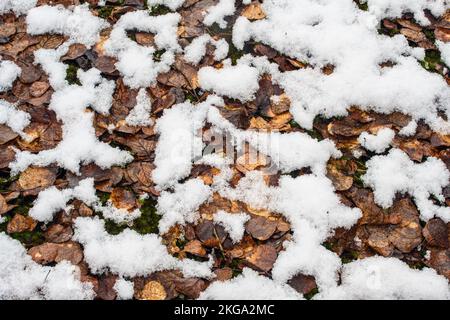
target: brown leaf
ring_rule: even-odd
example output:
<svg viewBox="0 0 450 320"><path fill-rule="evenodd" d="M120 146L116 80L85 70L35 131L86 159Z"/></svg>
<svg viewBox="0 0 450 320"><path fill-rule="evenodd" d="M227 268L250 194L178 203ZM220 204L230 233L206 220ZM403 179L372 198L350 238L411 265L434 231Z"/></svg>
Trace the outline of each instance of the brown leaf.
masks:
<svg viewBox="0 0 450 320"><path fill-rule="evenodd" d="M110 199L115 207L120 209L124 209L130 211L136 208L137 203L136 202L136 198L133 192L123 188L114 188L110 196Z"/></svg>
<svg viewBox="0 0 450 320"><path fill-rule="evenodd" d="M386 227L382 226L368 226L369 237L367 240L367 244L378 253L383 256L387 257L392 255L394 248L389 239L389 231Z"/></svg>
<svg viewBox="0 0 450 320"><path fill-rule="evenodd" d="M167 295L165 290L163 286L160 282L156 281L150 281L145 284L145 285L141 292L138 293L137 298L141 300L162 300L166 299Z"/></svg>
<svg viewBox="0 0 450 320"><path fill-rule="evenodd" d="M398 23L402 26L409 29L416 31L422 31L422 30L421 26L414 22L410 20L406 19L397 19L397 23Z"/></svg>
<svg viewBox="0 0 450 320"><path fill-rule="evenodd" d="M267 272L271 270L277 258L277 251L273 246L264 244L256 247L254 251L250 256L246 257L246 261L253 267L262 271Z"/></svg>
<svg viewBox="0 0 450 320"><path fill-rule="evenodd" d="M329 164L327 166L327 177L332 181L333 185L337 191L343 191L347 190L351 188L353 184L353 178L350 176L345 175L345 174L338 170L338 169L335 165Z"/></svg>
<svg viewBox="0 0 450 320"><path fill-rule="evenodd" d="M70 261L73 265L80 263L83 258L83 252L80 245L72 241L60 244L48 242L31 248L28 252L31 256L34 261L41 264L46 264L50 263L55 262L57 263L61 261L66 260Z"/></svg>
<svg viewBox="0 0 450 320"><path fill-rule="evenodd" d="M283 93L275 99L272 98L271 101L271 107L272 111L276 114L280 114L285 112L289 110L291 102L289 98L286 94Z"/></svg>
<svg viewBox="0 0 450 320"><path fill-rule="evenodd" d="M96 292L97 294L97 298L104 300L113 300L116 298L117 294L114 288L117 278L117 276L113 275L107 275L99 278L98 283L98 288Z"/></svg>
<svg viewBox="0 0 450 320"><path fill-rule="evenodd" d="M245 17L250 20L259 20L263 19L267 16L266 15L262 9L261 4L262 3L256 2L245 7L241 15Z"/></svg>
<svg viewBox="0 0 450 320"><path fill-rule="evenodd" d="M39 167L30 167L21 173L19 178L17 182L20 190L24 192L24 195L37 195L41 190L50 186L55 182L56 178L56 170L47 168Z"/></svg>
<svg viewBox="0 0 450 320"><path fill-rule="evenodd" d="M444 276L448 279L450 280L450 249L441 250L437 249L432 249L429 261L427 263L430 267L434 268L438 273Z"/></svg>
<svg viewBox="0 0 450 320"><path fill-rule="evenodd" d="M44 235L47 241L55 243L60 243L65 242L70 240L73 234L73 230L70 226L66 226L59 224L53 224L45 231Z"/></svg>
<svg viewBox="0 0 450 320"><path fill-rule="evenodd" d="M444 135L437 133L433 133L430 140L432 146L435 147L450 147L450 135Z"/></svg>
<svg viewBox="0 0 450 320"><path fill-rule="evenodd" d="M33 231L37 224L37 222L32 218L28 216L24 216L20 214L15 214L11 221L10 220L7 226L7 233L12 233L28 231Z"/></svg>
<svg viewBox="0 0 450 320"><path fill-rule="evenodd" d="M8 205L5 198L0 193L0 215L6 213L8 210Z"/></svg>
<svg viewBox="0 0 450 320"><path fill-rule="evenodd" d="M449 248L449 240L447 226L440 218L435 218L428 221L423 229L423 235L428 243L432 246L435 246L443 248Z"/></svg>
<svg viewBox="0 0 450 320"><path fill-rule="evenodd" d="M292 278L288 281L288 284L298 292L302 294L307 294L309 293L317 287L315 280L316 279L312 276L302 274L298 274Z"/></svg>
<svg viewBox="0 0 450 320"><path fill-rule="evenodd" d="M80 57L86 53L87 49L83 44L76 43L69 46L68 52L61 58L61 61L71 60L75 60L76 58Z"/></svg>
<svg viewBox="0 0 450 320"><path fill-rule="evenodd" d="M208 220L201 222L195 226L195 231L198 238L205 246L210 247L219 247L225 239L227 235L224 229L221 225L214 225L212 221Z"/></svg>
<svg viewBox="0 0 450 320"><path fill-rule="evenodd" d="M380 207L375 204L374 199L373 193L366 189L362 189L354 187L349 190L348 196L349 195L351 199L362 212L363 215L360 219L359 224L381 224L385 222L385 215L384 211Z"/></svg>
<svg viewBox="0 0 450 320"><path fill-rule="evenodd" d="M214 270L214 274L217 276L212 280L215 281L226 281L232 279L233 275L233 272L231 268L227 267L223 268Z"/></svg>
<svg viewBox="0 0 450 320"><path fill-rule="evenodd" d="M362 132L366 130L366 126L361 126L361 124L354 120L347 118L343 119L334 121L328 124L327 128L328 132L332 135L338 135L346 137L352 137L359 136Z"/></svg>
<svg viewBox="0 0 450 320"><path fill-rule="evenodd" d="M243 173L245 173L249 171L252 171L260 167L266 166L269 162L269 161L266 156L260 153L256 153L256 151L251 153L246 153L242 155L236 159L236 168Z"/></svg>
<svg viewBox="0 0 450 320"><path fill-rule="evenodd" d="M95 61L94 64L95 68L99 69L102 73L109 75L113 75L118 72L117 71L115 65L117 61L115 58L103 55L99 55Z"/></svg>
<svg viewBox="0 0 450 320"><path fill-rule="evenodd" d="M402 219L400 222L389 235L389 241L399 250L404 253L410 252L422 242L422 230L419 219L419 214L415 206L409 198L404 198L394 203L394 204L390 209L390 216L398 216Z"/></svg>
<svg viewBox="0 0 450 320"><path fill-rule="evenodd" d="M10 162L12 162L15 158L15 153L11 146L6 147L4 146L0 146L0 169L3 169L8 167ZM1 129L1 125L0 127Z"/></svg>
<svg viewBox="0 0 450 320"><path fill-rule="evenodd" d="M205 249L202 245L202 243L198 240L191 240L193 241L189 241L184 247L183 250L188 253L202 257L206 256L207 253Z"/></svg>
<svg viewBox="0 0 450 320"><path fill-rule="evenodd" d="M115 137L115 141L128 147L129 147L136 157L141 159L150 160L153 152L156 146L156 142L152 140L148 140L135 135L127 138L121 137Z"/></svg>
<svg viewBox="0 0 450 320"><path fill-rule="evenodd" d="M274 234L276 230L278 225L278 221L270 219L265 217L259 216L252 216L250 220L246 223L245 228L248 233L254 238L259 240L264 241L270 238Z"/></svg>
<svg viewBox="0 0 450 320"><path fill-rule="evenodd" d="M439 27L435 29L434 32L436 39L445 42L450 42L450 29L448 28L439 28Z"/></svg>
<svg viewBox="0 0 450 320"><path fill-rule="evenodd" d="M404 35L407 39L417 43L422 41L426 41L427 39L425 35L425 34L420 31L416 31L411 29L406 28L402 28L401 30L400 28L400 33Z"/></svg>
<svg viewBox="0 0 450 320"><path fill-rule="evenodd" d="M176 291L184 295L188 298L193 299L197 299L199 296L201 292L205 290L207 286L205 281L201 279L197 278L189 278L177 277L174 281Z"/></svg>
<svg viewBox="0 0 450 320"><path fill-rule="evenodd" d="M0 37L2 38L6 38L11 36L15 34L16 32L16 25L15 27L14 23L2 23L4 24L0 25Z"/></svg>
<svg viewBox="0 0 450 320"><path fill-rule="evenodd" d="M18 134L13 131L8 126L0 124L0 145L4 144L18 137Z"/></svg>
<svg viewBox="0 0 450 320"><path fill-rule="evenodd" d="M30 94L34 97L39 97L43 95L49 88L50 87L48 82L44 81L37 81L33 83L30 88Z"/></svg>

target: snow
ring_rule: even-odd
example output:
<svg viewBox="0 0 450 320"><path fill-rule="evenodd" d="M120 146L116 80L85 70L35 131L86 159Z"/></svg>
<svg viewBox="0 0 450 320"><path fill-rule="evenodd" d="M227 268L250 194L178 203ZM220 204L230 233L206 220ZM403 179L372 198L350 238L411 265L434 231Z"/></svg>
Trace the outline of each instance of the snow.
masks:
<svg viewBox="0 0 450 320"><path fill-rule="evenodd" d="M395 258L373 257L355 261L344 265L341 275L342 284L324 292L320 292L314 299L368 299L382 300L403 299L415 300L420 299L435 300L439 299L448 300L450 297L450 290L447 280L443 277L438 275L435 270L428 268L420 270L411 269L407 264Z"/></svg>
<svg viewBox="0 0 450 320"><path fill-rule="evenodd" d="M105 53L118 59L116 67L123 77L124 83L132 89L145 88L154 83L158 74L169 71L171 66L174 61L174 53L181 49L177 41L177 29L180 16L178 13L170 13L165 15L155 16L150 16L148 11L142 10L129 12L121 16L114 26L109 38L104 44ZM141 46L127 36L126 30L133 30L145 32L149 32L155 34L155 43L158 50L166 50L161 56L159 61L155 61L153 55L156 50L154 47L147 47Z"/></svg>
<svg viewBox="0 0 450 320"><path fill-rule="evenodd" d="M441 58L447 66L450 66L450 43L445 43L439 40L436 41L437 46L441 53Z"/></svg>
<svg viewBox="0 0 450 320"><path fill-rule="evenodd" d="M157 5L162 5L166 6L172 10L175 10L182 6L185 0L147 0L147 6L150 7Z"/></svg>
<svg viewBox="0 0 450 320"><path fill-rule="evenodd" d="M212 194L212 193L209 187L205 185L201 179L195 178L197 179L190 179L184 183L175 185L174 192L162 191L158 199L157 207L158 213L163 216L159 222L159 230L160 234L166 233L169 229L171 227L177 224L183 225L187 222L192 223L196 221L198 217L197 211L200 205L206 201Z"/></svg>
<svg viewBox="0 0 450 320"><path fill-rule="evenodd" d="M130 223L134 220L140 217L142 213L139 209L135 209L131 211L125 210L126 209L117 208L113 205L112 201L108 200L105 205L98 204L98 198L94 208L95 210L102 213L104 219L108 219L115 222L119 224L124 223Z"/></svg>
<svg viewBox="0 0 450 320"><path fill-rule="evenodd" d="M259 74L257 69L253 67L242 65L230 66L232 65L225 65L220 70L209 66L201 68L198 73L198 79L200 87L205 90L210 90L217 94L240 100L246 102L254 99L254 96L259 87L258 81L259 79Z"/></svg>
<svg viewBox="0 0 450 320"><path fill-rule="evenodd" d="M274 299L283 300L291 300L302 299L302 296L291 287L286 284L279 284L268 278L257 274L256 272L248 268L244 268L242 274L230 280L224 281L225 282L217 281L213 282L209 287L200 294L199 300L270 300Z"/></svg>
<svg viewBox="0 0 450 320"><path fill-rule="evenodd" d="M53 299L57 300L64 299L72 299L76 300L85 299L91 299L95 296L91 283L83 283L79 281L80 275L79 268L66 261L60 262L53 267L47 266L41 266L33 261L19 241L13 239L2 232L0 235L0 268L0 299Z"/></svg>
<svg viewBox="0 0 450 320"><path fill-rule="evenodd" d="M423 54L423 50L411 48L403 35L388 37L377 34L378 22L376 15L360 10L352 0L333 1L293 0L267 0L261 5L268 18L250 23L244 16L238 18L233 28L233 43L238 49L242 49L245 41L252 39L270 45L280 52L298 60L308 62L312 67L273 75L273 79L279 83L291 100L291 111L296 122L306 129L311 129L315 116L322 115L326 117L337 116L346 116L348 107L356 105L382 113L397 111L410 115L415 120L423 119L434 131L450 132L450 123L438 116L438 110L443 110L449 117L450 89L442 76L425 71L415 58ZM330 63L335 67L331 75L323 74L321 68ZM382 68L379 64L390 60L396 64L390 68ZM390 7L394 8L396 3L389 1Z"/></svg>
<svg viewBox="0 0 450 320"><path fill-rule="evenodd" d="M426 17L423 11L426 9L430 10L433 15L438 16L442 15L448 7L446 0L431 0L433 1L425 0L394 0L396 1L388 0L367 0L368 8L370 13L376 16L378 20L385 18L394 18L401 17L403 13L413 13L416 20L423 25L429 25L430 21Z"/></svg>
<svg viewBox="0 0 450 320"><path fill-rule="evenodd" d="M30 122L30 118L31 118L29 114L16 108L5 100L0 100L0 124L4 124L11 128L15 132L21 135L22 138L27 139L29 137L23 132L24 128L28 126Z"/></svg>
<svg viewBox="0 0 450 320"><path fill-rule="evenodd" d="M370 151L377 153L381 153L385 151L389 147L392 142L393 138L395 137L395 133L392 129L388 128L383 128L378 130L376 134L371 134L367 132L362 132L358 138L358 142L365 148Z"/></svg>
<svg viewBox="0 0 450 320"><path fill-rule="evenodd" d="M222 210L220 210L213 215L213 221L222 225L227 233L228 233L233 243L237 243L241 240L243 236L245 231L245 227L244 225L251 217L244 213L228 213Z"/></svg>
<svg viewBox="0 0 450 320"><path fill-rule="evenodd" d="M3 92L8 90L12 88L13 83L21 73L21 68L11 61L0 61L0 92Z"/></svg>
<svg viewBox="0 0 450 320"><path fill-rule="evenodd" d="M437 17L448 7L446 1L368 0L369 11L359 10L353 0L265 0L261 5L268 18L252 22L241 16L233 26L233 44L240 49L250 40L268 44L280 53L309 64L308 68L283 73L265 57L242 56L234 66L227 57L229 47L225 40L217 40L206 34L196 38L182 50L177 35L180 16L177 12L151 17L147 9L124 13L113 27L109 37L102 44L106 54L117 59L116 67L128 88L139 89L136 104L126 117L126 123L133 126L151 126L151 100L145 88L154 84L158 74L169 71L177 54L184 53L184 59L194 65L200 64L209 43L215 46L214 59L221 62L221 68L203 67L198 74L199 88L215 93L195 105L188 101L166 108L153 129L158 136L152 178L158 192L157 209L160 215L159 230L161 235L177 224L196 223L199 207L210 200L214 191L230 200L241 201L255 209L263 209L282 215L291 225L293 238L284 242L269 278L246 268L241 275L225 282L215 281L200 295L200 299L303 299L302 295L287 285L287 281L299 273L315 276L319 291L315 299L450 299L448 281L431 269L414 270L396 258L370 257L343 265L338 255L322 246L336 228L351 228L361 216L361 210L344 205L326 174L327 161L343 156L330 139L319 141L302 132L287 133L240 130L220 114L219 109L225 106L222 95L245 103L254 99L262 75L269 74L275 84L279 84L291 101L291 114L302 127L310 129L316 116L345 116L349 107L355 105L384 114L398 111L411 116L411 120L398 134L405 136L415 135L418 120L424 120L435 131L450 133L450 123L443 118L450 117L450 89L441 76L424 70L417 61L424 58L424 49L410 47L404 36L385 37L376 32L381 19L398 17L410 11L421 25L429 25L422 9L429 9ZM11 11L18 15L26 13L27 32L31 35L61 34L69 39L55 50L41 49L35 51L35 61L47 74L54 93L48 106L62 123L63 139L55 148L35 153L17 150L15 161L10 164L12 173L17 174L31 165L46 166L55 163L62 168L79 175L81 166L93 162L102 168L125 164L133 159L129 153L99 141L92 122L95 113L107 115L111 107L115 85L94 68L76 73L81 85L70 85L65 81L67 65L59 61L72 43L82 43L89 49L100 41L100 32L110 26L106 21L91 14L87 5L69 7L44 5L33 9L37 1L21 0L0 2L0 14ZM213 259L203 262L170 256L159 234L142 235L128 228L117 235L107 234L104 221L97 217L76 218L73 239L83 245L85 260L93 274L110 272L119 276L114 286L119 299L131 299L134 294L133 282L126 279L165 270L180 270L185 277L212 278ZM450 209L445 206L442 189L449 184L450 173L442 161L431 156L422 163L412 162L406 153L394 148L385 155L373 156L367 163L367 172L362 178L365 184L373 189L376 203L386 209L391 206L397 193L408 194L413 198L424 222L436 216L450 223ZM41 266L32 261L20 243L0 233L0 298L86 299L95 297L91 284L79 282L79 268L63 261L53 267ZM110 221L130 225L142 213L137 209L130 211L117 208L109 201L103 206L95 194L94 178L86 178L75 187L60 190L53 186L40 192L29 213L35 220L48 223L58 211L71 208L67 203L78 198ZM228 154L203 154L202 129L207 123L214 134L231 137L231 144L239 155L245 144L269 158L279 176L278 186L269 186L262 171L249 171L231 188L232 160ZM235 244L242 239L248 214L219 211L213 215L213 221L223 226ZM0 123L6 124L25 139L24 128L29 124L30 116L6 101L0 100ZM376 134L362 133L358 140L366 149L381 154L390 146L395 134L392 129L382 128ZM225 17L234 15L235 0L221 0L205 11L204 24L226 27ZM20 68L10 61L0 61L0 91L8 91L20 73ZM220 170L209 187L199 178L188 179L194 163L209 165ZM141 46L127 36L129 29L155 34L155 47ZM148 6L163 5L175 10L183 5L184 0L148 0ZM450 52L448 44L437 41L444 63L449 64ZM290 172L308 167L312 173L291 177ZM334 66L333 74L325 75L320 69L329 63ZM386 61L394 62L393 67L380 67ZM165 52L157 59L153 56L161 50Z"/></svg>
<svg viewBox="0 0 450 320"><path fill-rule="evenodd" d="M53 219L54 214L63 209L68 210L71 208L66 204L73 199L78 199L82 201L87 205L92 207L98 212L102 213L103 217L117 223L130 222L139 217L142 214L138 208L130 212L124 209L120 209L115 207L109 199L103 206L96 195L93 178L87 178L80 181L77 187L60 190L53 186L46 189L40 192L29 213L36 221L49 222Z"/></svg>
<svg viewBox="0 0 450 320"><path fill-rule="evenodd" d="M440 218L446 222L450 222L450 207L436 205L428 198L433 195L439 202L444 202L444 197L441 189L448 185L450 177L450 173L444 163L439 159L430 156L424 163L415 163L409 159L408 155L399 149L392 149L386 156L375 156L366 162L367 172L362 178L365 184L374 189L374 198L376 203L384 208L392 206L394 198L397 192L404 194L407 193L413 197L420 212L420 216L422 220L427 221L435 216Z"/></svg>
<svg viewBox="0 0 450 320"><path fill-rule="evenodd" d="M227 16L233 15L236 9L235 4L235 0L219 0L219 2L214 6L208 8L205 16L203 22L205 25L210 26L216 22L220 27L220 28L224 29L227 25L226 21L223 19Z"/></svg>
<svg viewBox="0 0 450 320"><path fill-rule="evenodd" d="M195 276L207 278L212 276L210 269L210 262L199 262L187 259L180 260L168 254L166 247L161 243L161 239L155 234L149 234L141 235L130 229L126 229L118 235L111 235L106 232L104 222L97 217L92 218L84 217L78 217L75 222L75 230L73 239L81 243L84 248L84 254L85 260L88 264L90 269L94 274L98 274L109 271L120 276L132 277L137 276L144 276L158 271L175 269L179 269L187 277Z"/></svg>
<svg viewBox="0 0 450 320"><path fill-rule="evenodd" d="M25 14L31 9L36 6L37 2L37 0L2 0L0 3L0 15L7 13L11 11L16 15L18 16L24 14Z"/></svg>
<svg viewBox="0 0 450 320"><path fill-rule="evenodd" d="M219 105L223 104L223 100L214 96L209 96L206 101L198 104L194 107L189 101L179 104L173 106L169 109L165 109L163 114L157 121L155 127L156 132L160 136L155 151L155 158L154 163L156 167L152 172L152 178L155 183L160 189L164 189L174 185L179 180L188 176L192 167L192 163L194 159L201 156L203 144L200 132L205 122L207 110L213 105Z"/></svg>
<svg viewBox="0 0 450 320"><path fill-rule="evenodd" d="M358 208L349 208L342 204L336 194L330 180L323 176L309 175L304 175L294 178L287 176L280 176L279 187L268 187L265 183L261 172L252 171L240 180L235 189L226 189L222 191L221 195L233 200L241 200L256 209L266 209L270 211L280 213L287 218L294 233L292 242L285 243L286 250L281 252L273 268L272 273L274 279L280 282L285 282L300 272L315 276L319 288L331 286L335 283L337 275L341 262L336 254L324 248L321 244L334 229L338 227L350 228L362 214ZM315 196L320 193L320 197Z"/></svg>
<svg viewBox="0 0 450 320"><path fill-rule="evenodd" d="M109 25L106 21L98 17L93 16L89 9L88 4L74 6L73 9L66 9L62 6L50 6L46 5L34 8L29 11L26 19L28 35L37 35L49 33L56 34L61 34L69 37L69 40L89 46L94 45L99 39L99 32Z"/></svg>
<svg viewBox="0 0 450 320"><path fill-rule="evenodd" d="M93 204L97 199L95 193L94 182L94 178L88 178L79 182L77 187L60 190L53 186L41 191L38 196L28 214L37 221L48 222L52 220L55 213L66 208L69 201L75 198L85 202L88 206Z"/></svg>
<svg viewBox="0 0 450 320"><path fill-rule="evenodd" d="M122 278L118 278L115 283L113 287L117 294L117 299L122 300L128 300L133 298L134 292L134 283L130 281L128 281Z"/></svg>
<svg viewBox="0 0 450 320"><path fill-rule="evenodd" d="M81 85L67 85L54 92L50 102L49 109L55 111L57 118L63 122L63 140L53 149L45 150L35 154L25 151L17 152L15 161L9 164L13 173L21 172L31 165L46 166L52 163L56 163L61 167L78 174L80 164L87 164L93 162L103 168L108 168L114 165L121 165L129 162L132 158L128 152L112 147L97 139L93 125L94 112L87 112L85 107L90 106L97 112L106 114L111 106L114 87L114 82L102 78L99 70L94 68L85 72L78 69L78 75Z"/></svg>
<svg viewBox="0 0 450 320"><path fill-rule="evenodd" d="M215 61L219 61L225 58L228 54L229 46L225 39L215 40L210 35L207 34L194 38L189 45L184 48L184 59L188 62L197 65L201 60L206 53L206 45L209 43L213 44L216 48L214 52L214 57Z"/></svg>
<svg viewBox="0 0 450 320"><path fill-rule="evenodd" d="M140 89L136 98L136 104L134 108L129 113L125 120L128 125L135 126L151 126L154 122L150 119L151 105L151 101L145 89Z"/></svg>
<svg viewBox="0 0 450 320"><path fill-rule="evenodd" d="M411 120L408 124L399 131L399 135L407 137L409 136L413 136L416 132L417 128L417 122L413 120Z"/></svg>

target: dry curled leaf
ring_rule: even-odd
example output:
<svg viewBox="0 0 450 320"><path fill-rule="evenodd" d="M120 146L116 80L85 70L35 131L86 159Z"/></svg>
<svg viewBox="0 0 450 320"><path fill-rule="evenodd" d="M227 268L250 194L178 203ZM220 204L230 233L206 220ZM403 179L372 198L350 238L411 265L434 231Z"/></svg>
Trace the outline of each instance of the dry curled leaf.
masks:
<svg viewBox="0 0 450 320"><path fill-rule="evenodd" d="M156 281L150 281L145 284L145 285L141 292L137 295L137 298L141 300L165 300L167 296L166 292L163 286L160 282Z"/></svg>

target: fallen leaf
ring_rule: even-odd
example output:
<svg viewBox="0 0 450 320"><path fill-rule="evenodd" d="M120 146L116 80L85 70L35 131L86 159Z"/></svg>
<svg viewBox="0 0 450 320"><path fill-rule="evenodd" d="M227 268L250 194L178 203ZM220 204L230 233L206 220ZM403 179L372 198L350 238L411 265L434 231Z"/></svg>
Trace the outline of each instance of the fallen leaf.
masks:
<svg viewBox="0 0 450 320"><path fill-rule="evenodd" d="M67 260L76 266L83 258L83 252L80 245L77 243L70 241L71 242L61 243L62 244L52 243L48 242L31 248L28 252L34 261L41 264L46 264L54 262L58 263L64 260Z"/></svg>
<svg viewBox="0 0 450 320"><path fill-rule="evenodd" d="M274 220L261 216L252 216L250 220L245 224L245 230L254 238L259 240L264 241L270 238L274 234L277 229L278 225L278 221Z"/></svg>
<svg viewBox="0 0 450 320"><path fill-rule="evenodd" d="M136 198L133 192L123 188L114 188L111 193L110 198L113 204L116 208L122 209L130 211L136 208L137 203L136 202Z"/></svg>
<svg viewBox="0 0 450 320"><path fill-rule="evenodd" d="M183 250L188 253L202 257L206 256L206 251L202 244L199 240L191 240L193 241L189 241L184 247Z"/></svg>
<svg viewBox="0 0 450 320"><path fill-rule="evenodd" d="M266 16L259 2L257 2L249 5L244 8L241 15L245 17L250 20L260 20L265 18Z"/></svg>
<svg viewBox="0 0 450 320"><path fill-rule="evenodd" d="M73 234L73 230L70 226L66 226L59 224L53 224L45 231L44 235L47 241L55 243L62 243L70 240Z"/></svg>
<svg viewBox="0 0 450 320"><path fill-rule="evenodd" d="M316 281L315 283L315 279L313 276L301 274L297 274L287 282L288 284L298 292L304 295L309 293L313 290L317 288Z"/></svg>
<svg viewBox="0 0 450 320"><path fill-rule="evenodd" d="M425 238L428 243L433 246L444 248L449 248L449 240L447 226L444 221L439 218L429 219L422 231Z"/></svg>
<svg viewBox="0 0 450 320"><path fill-rule="evenodd" d="M32 218L28 216L24 216L20 214L15 214L13 218L9 222L7 226L7 233L11 234L12 233L22 232L27 231L33 231L37 224L37 222Z"/></svg>
<svg viewBox="0 0 450 320"><path fill-rule="evenodd" d="M137 298L141 300L162 300L166 299L167 295L165 290L162 284L157 281L150 281L145 284L145 285L141 292L140 291L137 297Z"/></svg>
<svg viewBox="0 0 450 320"><path fill-rule="evenodd" d="M19 178L17 182L20 190L24 192L24 195L36 195L43 189L53 185L56 179L56 170L43 167L28 167L25 171L21 173Z"/></svg>
<svg viewBox="0 0 450 320"><path fill-rule="evenodd" d="M253 253L244 260L248 263L253 267L257 269L262 271L267 272L271 270L277 258L277 251L273 246L264 244L256 247Z"/></svg>

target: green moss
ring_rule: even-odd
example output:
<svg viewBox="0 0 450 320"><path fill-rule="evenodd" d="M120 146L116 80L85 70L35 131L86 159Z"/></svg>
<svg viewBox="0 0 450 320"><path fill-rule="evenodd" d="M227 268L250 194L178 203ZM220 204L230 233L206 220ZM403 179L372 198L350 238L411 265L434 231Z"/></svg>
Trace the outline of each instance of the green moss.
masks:
<svg viewBox="0 0 450 320"><path fill-rule="evenodd" d="M155 16L164 15L171 12L170 8L166 7L168 6L160 5L155 5L150 8L149 8L151 17L152 16ZM146 2L145 5L146 6L147 6Z"/></svg>
<svg viewBox="0 0 450 320"><path fill-rule="evenodd" d="M10 186L12 182L16 181L19 177L19 175L16 175L14 176L0 177L0 192L5 192L9 191L9 186Z"/></svg>
<svg viewBox="0 0 450 320"><path fill-rule="evenodd" d="M367 169L365 162L364 162L360 160L355 160L356 164L357 164L357 168L354 175L353 176L354 182L360 187L364 187L364 183L362 179L362 176L366 173Z"/></svg>
<svg viewBox="0 0 450 320"><path fill-rule="evenodd" d="M105 205L108 200L109 200L110 194L105 192L98 191L97 190L96 195L99 199L102 205Z"/></svg>
<svg viewBox="0 0 450 320"><path fill-rule="evenodd" d="M75 84L79 85L81 84L77 76L78 67L77 66L73 64L69 64L66 70L66 75L65 79L70 85Z"/></svg>
<svg viewBox="0 0 450 320"><path fill-rule="evenodd" d="M433 42L436 40L435 38L435 34L434 31L433 31L429 29L424 29L426 28L422 29L423 32L430 41Z"/></svg>
<svg viewBox="0 0 450 320"><path fill-rule="evenodd" d="M158 224L161 216L157 214L156 205L156 201L151 199L143 200L142 205L140 209L141 213L141 216L133 221L133 224L129 228L141 234L158 233ZM125 223L119 224L112 221L108 219L105 219L105 229L109 234L116 235L120 233L129 226ZM105 200L101 198L102 203L106 202L109 198L109 194L107 199ZM100 213L97 214L102 217Z"/></svg>
<svg viewBox="0 0 450 320"><path fill-rule="evenodd" d="M236 258L234 259L233 259L228 267L232 269L232 276L235 277L241 274L242 274L242 270L239 266L242 262L244 260Z"/></svg>
<svg viewBox="0 0 450 320"><path fill-rule="evenodd" d="M368 11L368 3L360 0L355 0L355 2L359 8L359 9L364 11Z"/></svg>
<svg viewBox="0 0 450 320"><path fill-rule="evenodd" d="M133 225L131 228L141 234L158 233L158 224L161 217L157 212L156 207L156 201L150 198L145 200L141 208L140 209L142 213L138 219L134 220Z"/></svg>
<svg viewBox="0 0 450 320"><path fill-rule="evenodd" d="M104 19L105 19L109 18L113 10L114 6L107 5L102 7L98 10L98 16Z"/></svg>
<svg viewBox="0 0 450 320"><path fill-rule="evenodd" d="M45 242L45 238L43 234L40 230L37 230L37 226L34 231L27 231L18 233L14 233L10 234L10 237L19 241L27 248L39 245Z"/></svg>
<svg viewBox="0 0 450 320"><path fill-rule="evenodd" d="M344 251L340 257L343 264L349 263L358 259L358 252L354 251L355 250L351 250L349 251Z"/></svg>
<svg viewBox="0 0 450 320"><path fill-rule="evenodd" d="M317 294L319 293L318 289L317 287L313 289L308 293L304 295L305 299L310 300Z"/></svg>
<svg viewBox="0 0 450 320"><path fill-rule="evenodd" d="M153 57L155 61L159 61L161 60L161 56L167 51L164 49L160 49L162 50L157 50L153 53Z"/></svg>
<svg viewBox="0 0 450 320"><path fill-rule="evenodd" d="M441 55L439 51L435 50L426 50L426 54L424 60L420 61L421 64L426 70L431 71L436 71L436 67L439 63L441 65L445 65L445 64L441 59Z"/></svg>

